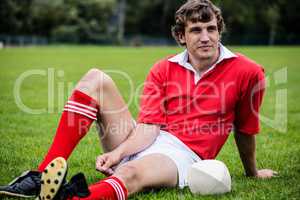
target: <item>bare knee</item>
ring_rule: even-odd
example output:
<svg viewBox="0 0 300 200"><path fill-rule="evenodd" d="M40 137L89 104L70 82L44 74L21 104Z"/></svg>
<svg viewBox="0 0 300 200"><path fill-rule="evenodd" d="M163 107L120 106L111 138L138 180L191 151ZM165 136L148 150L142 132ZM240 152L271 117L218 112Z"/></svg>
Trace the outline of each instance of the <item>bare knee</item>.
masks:
<svg viewBox="0 0 300 200"><path fill-rule="evenodd" d="M142 181L141 173L139 173L140 170L135 166L129 163L122 166L117 169L115 174L114 175L122 180L126 187L128 191L128 195L129 194L135 193L139 191L143 188Z"/></svg>
<svg viewBox="0 0 300 200"><path fill-rule="evenodd" d="M99 69L95 68L92 68L86 73L80 82L83 81L85 82L86 81L93 85L95 88L96 89L104 89L110 87L113 83L114 85L113 81L110 76L105 73Z"/></svg>
<svg viewBox="0 0 300 200"><path fill-rule="evenodd" d="M99 98L98 98L101 94L101 92L105 92L105 90L109 89L114 83L110 76L105 73L99 69L95 68L92 68L83 76L77 85L76 88L77 89L84 92L93 97L94 97L99 100Z"/></svg>

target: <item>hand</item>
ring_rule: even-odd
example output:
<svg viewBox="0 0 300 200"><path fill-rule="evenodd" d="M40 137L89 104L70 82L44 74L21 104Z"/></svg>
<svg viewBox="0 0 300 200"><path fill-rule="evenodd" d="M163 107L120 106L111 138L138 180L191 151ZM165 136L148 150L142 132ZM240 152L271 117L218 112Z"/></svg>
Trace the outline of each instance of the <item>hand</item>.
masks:
<svg viewBox="0 0 300 200"><path fill-rule="evenodd" d="M111 151L113 152L105 153L101 155L96 158L96 170L97 170L108 176L113 174L114 172L112 168L115 165L119 163L121 159L120 154L115 151Z"/></svg>
<svg viewBox="0 0 300 200"><path fill-rule="evenodd" d="M261 179L268 179L273 177L277 177L278 176L278 172L274 171L270 169L260 169L262 170L258 170L256 176L254 177Z"/></svg>

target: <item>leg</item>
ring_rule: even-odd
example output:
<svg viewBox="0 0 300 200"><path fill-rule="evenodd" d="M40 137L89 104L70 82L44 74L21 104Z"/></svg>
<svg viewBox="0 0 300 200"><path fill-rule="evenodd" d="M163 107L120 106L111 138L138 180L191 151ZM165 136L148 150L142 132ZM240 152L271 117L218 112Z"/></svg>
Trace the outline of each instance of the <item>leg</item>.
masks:
<svg viewBox="0 0 300 200"><path fill-rule="evenodd" d="M99 129L99 133L104 151L111 151L126 139L131 131L134 127L132 116L127 107L119 91L114 82L108 75L101 71L97 69L92 69L83 77L77 85L76 89L81 91L87 94L93 98L99 103L100 109L100 114L97 123Z"/></svg>
<svg viewBox="0 0 300 200"><path fill-rule="evenodd" d="M178 180L178 171L175 163L171 159L164 155L160 154L151 154L144 157L140 159L131 161L119 167L115 172L114 176L120 179L125 185L128 191L129 195L140 191L145 188L152 187L176 187Z"/></svg>
<svg viewBox="0 0 300 200"><path fill-rule="evenodd" d="M129 162L119 167L116 171L114 175L103 180L88 187L91 195L85 198L81 198L81 200L104 200L108 199L113 200L123 200L127 199L127 195L135 193L145 188L150 187L175 187L177 183L177 168L174 162L168 157L164 155L160 154L150 154L152 155L147 155L138 160L129 161ZM72 200L80 200L77 198L72 198Z"/></svg>
<svg viewBox="0 0 300 200"><path fill-rule="evenodd" d="M126 139L133 128L132 117L125 104L114 83L110 77L97 69L92 69L80 80L65 107L60 120L53 142L46 156L38 169L41 172L31 171L25 173L20 176L10 184L0 188L0 194L6 194L12 196L34 197L40 192L40 181L41 173L52 160L58 157L68 158L80 140L85 136L94 120L98 120L105 130L102 141L105 150L109 151L113 149ZM114 131L110 131L110 126L116 130Z"/></svg>
<svg viewBox="0 0 300 200"><path fill-rule="evenodd" d="M80 140L85 136L94 120L97 119L101 122L103 121L104 127L110 127L107 125L120 127L115 134L108 131L104 135L102 142L106 151L109 151L113 149L126 139L133 128L132 117L128 110L115 85L111 78L100 70L95 69L91 69L79 82L75 88L73 93L66 105L57 129L56 135L50 148L44 160L38 168L41 172L50 161L57 157L62 157L67 160L70 155ZM122 124L125 124L127 128L123 128Z"/></svg>

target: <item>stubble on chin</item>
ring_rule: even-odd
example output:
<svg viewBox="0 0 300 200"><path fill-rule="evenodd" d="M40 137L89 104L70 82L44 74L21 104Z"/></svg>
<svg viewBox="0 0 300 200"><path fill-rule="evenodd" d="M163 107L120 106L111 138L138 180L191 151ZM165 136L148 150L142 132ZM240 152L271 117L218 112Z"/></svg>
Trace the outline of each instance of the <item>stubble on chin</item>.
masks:
<svg viewBox="0 0 300 200"><path fill-rule="evenodd" d="M202 53L198 54L198 58L202 60L207 60L212 59L213 55L213 53L211 52L200 52Z"/></svg>

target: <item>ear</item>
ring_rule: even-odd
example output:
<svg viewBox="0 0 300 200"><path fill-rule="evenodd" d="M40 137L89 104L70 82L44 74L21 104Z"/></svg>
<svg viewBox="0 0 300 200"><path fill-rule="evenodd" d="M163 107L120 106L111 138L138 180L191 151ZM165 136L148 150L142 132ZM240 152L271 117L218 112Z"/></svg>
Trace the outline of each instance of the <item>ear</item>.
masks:
<svg viewBox="0 0 300 200"><path fill-rule="evenodd" d="M181 33L180 35L179 33L179 41L181 44L185 44L186 42L185 35Z"/></svg>

